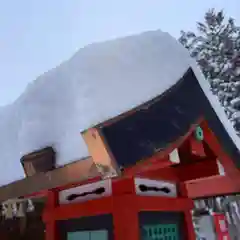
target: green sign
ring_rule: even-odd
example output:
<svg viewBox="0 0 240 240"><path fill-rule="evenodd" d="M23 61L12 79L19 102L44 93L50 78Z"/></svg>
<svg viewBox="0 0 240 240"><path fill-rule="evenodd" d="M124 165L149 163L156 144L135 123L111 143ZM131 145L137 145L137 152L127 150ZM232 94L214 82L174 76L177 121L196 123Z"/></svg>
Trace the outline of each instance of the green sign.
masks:
<svg viewBox="0 0 240 240"><path fill-rule="evenodd" d="M143 226L142 236L142 240L178 240L179 233L178 232L178 228L177 224L158 224L154 225L147 225Z"/></svg>
<svg viewBox="0 0 240 240"><path fill-rule="evenodd" d="M204 138L204 136L202 128L199 126L198 126L195 131L195 136L197 140L202 141Z"/></svg>
<svg viewBox="0 0 240 240"><path fill-rule="evenodd" d="M105 230L98 230L94 231L85 231L69 232L67 235L67 240L108 240L108 232Z"/></svg>

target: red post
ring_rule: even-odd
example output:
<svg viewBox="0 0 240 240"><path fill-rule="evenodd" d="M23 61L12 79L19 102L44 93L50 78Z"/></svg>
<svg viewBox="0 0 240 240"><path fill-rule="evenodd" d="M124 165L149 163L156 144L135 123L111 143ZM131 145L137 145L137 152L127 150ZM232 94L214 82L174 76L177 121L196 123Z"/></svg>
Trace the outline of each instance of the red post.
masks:
<svg viewBox="0 0 240 240"><path fill-rule="evenodd" d="M189 209L188 211L184 211L185 225L185 227L187 235L187 239L190 240L195 240L196 238L193 224L192 215Z"/></svg>
<svg viewBox="0 0 240 240"><path fill-rule="evenodd" d="M228 229L227 222L225 215L221 213L212 213L216 232L217 236L217 239L222 240L230 240L230 237Z"/></svg>
<svg viewBox="0 0 240 240"><path fill-rule="evenodd" d="M185 227L184 228L187 236L186 236L188 240L195 240L196 238L196 236L193 223L192 215L191 211L194 207L194 203L192 199L192 207L190 209L184 210L184 223ZM186 187L186 186L183 182L179 187L181 197L186 197L187 199L188 193Z"/></svg>
<svg viewBox="0 0 240 240"><path fill-rule="evenodd" d="M113 181L113 195L112 199L113 203L112 209L114 230L114 240L140 240L139 232L138 209L135 192L134 186L134 182L133 178L120 179L122 180Z"/></svg>
<svg viewBox="0 0 240 240"><path fill-rule="evenodd" d="M119 196L113 197L113 215L114 235L114 239L117 240L140 240L139 231L140 233L139 228L138 213L135 198L134 200L135 195L122 195L124 196Z"/></svg>
<svg viewBox="0 0 240 240"><path fill-rule="evenodd" d="M44 220L44 218L43 217L43 221L45 221L45 240L57 240L57 232L55 220L53 219ZM44 211L45 212L52 211L56 206L57 208L58 202L58 195L56 191L50 190L49 189L47 196L47 200L46 205Z"/></svg>

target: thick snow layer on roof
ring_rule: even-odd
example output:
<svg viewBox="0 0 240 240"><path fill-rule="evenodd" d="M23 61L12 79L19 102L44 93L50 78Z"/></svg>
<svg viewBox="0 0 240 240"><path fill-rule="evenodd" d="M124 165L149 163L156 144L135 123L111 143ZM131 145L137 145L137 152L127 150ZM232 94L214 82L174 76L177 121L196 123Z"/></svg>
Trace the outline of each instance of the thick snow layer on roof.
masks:
<svg viewBox="0 0 240 240"><path fill-rule="evenodd" d="M227 117L223 107L221 106L217 96L213 95L210 89L210 86L208 82L204 77L202 73L199 69L196 62L192 59L191 60L191 66L197 78L200 85L208 99L216 113L220 121L221 121L229 135L235 144L238 149L240 150L240 138L237 136L232 124Z"/></svg>
<svg viewBox="0 0 240 240"><path fill-rule="evenodd" d="M89 155L87 148L81 137L80 132L94 125L114 117L155 97L174 85L190 66L192 66L204 90L230 134L239 147L238 139L231 125L228 121L216 98L209 92L209 87L199 71L195 63L189 56L187 51L173 38L169 34L159 31L155 31L101 43L92 44L82 49L68 61L44 74L29 85L23 94L15 103L0 110L0 155L2 163L2 169L0 175L0 184L2 185L24 177L20 161L21 156L32 151L52 144L57 149L57 160L59 166Z"/></svg>

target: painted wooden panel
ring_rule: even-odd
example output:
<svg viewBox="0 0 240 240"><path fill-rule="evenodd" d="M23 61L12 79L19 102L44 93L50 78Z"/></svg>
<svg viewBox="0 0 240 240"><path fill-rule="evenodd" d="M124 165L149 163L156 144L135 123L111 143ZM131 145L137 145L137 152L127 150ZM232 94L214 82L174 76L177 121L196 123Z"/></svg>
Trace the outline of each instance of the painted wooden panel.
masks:
<svg viewBox="0 0 240 240"><path fill-rule="evenodd" d="M177 240L179 239L179 235L178 228L177 224L156 224L152 225L149 225L143 226L143 230L142 232L143 236L141 236L141 239L144 240Z"/></svg>
<svg viewBox="0 0 240 240"><path fill-rule="evenodd" d="M98 230L94 231L85 231L69 232L67 235L67 240L108 240L108 232L105 230Z"/></svg>
<svg viewBox="0 0 240 240"><path fill-rule="evenodd" d="M64 190L59 192L59 203L62 204L66 204L73 203L82 202L94 199L102 198L103 197L110 196L112 193L112 185L111 178L107 180L99 181L97 182L84 185Z"/></svg>
<svg viewBox="0 0 240 240"><path fill-rule="evenodd" d="M97 231L91 231L90 236L90 240L108 240L108 234L106 230L99 230Z"/></svg>
<svg viewBox="0 0 240 240"><path fill-rule="evenodd" d="M90 240L90 233L87 231L80 231L78 232L71 232L67 234L67 240Z"/></svg>
<svg viewBox="0 0 240 240"><path fill-rule="evenodd" d="M158 196L173 197L177 197L177 191L176 184L165 181L158 180L154 180L139 178L135 178L134 180L135 184L135 188L136 192L137 195L152 196Z"/></svg>
<svg viewBox="0 0 240 240"><path fill-rule="evenodd" d="M172 163L177 163L175 164L180 163L180 159L179 155L178 150L176 147L169 155L169 158Z"/></svg>

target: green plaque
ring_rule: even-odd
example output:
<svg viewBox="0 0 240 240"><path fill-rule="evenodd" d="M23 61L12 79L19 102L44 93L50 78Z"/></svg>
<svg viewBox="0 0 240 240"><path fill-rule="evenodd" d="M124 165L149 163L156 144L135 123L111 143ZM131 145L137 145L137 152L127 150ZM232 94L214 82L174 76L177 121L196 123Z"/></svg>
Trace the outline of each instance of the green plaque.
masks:
<svg viewBox="0 0 240 240"><path fill-rule="evenodd" d="M178 228L177 224L158 224L154 225L147 225L143 226L143 228L142 235L143 233L142 239L145 240L178 240L179 238Z"/></svg>
<svg viewBox="0 0 240 240"><path fill-rule="evenodd" d="M96 230L92 231L85 231L69 232L67 235L67 240L108 240L108 234L107 230Z"/></svg>

